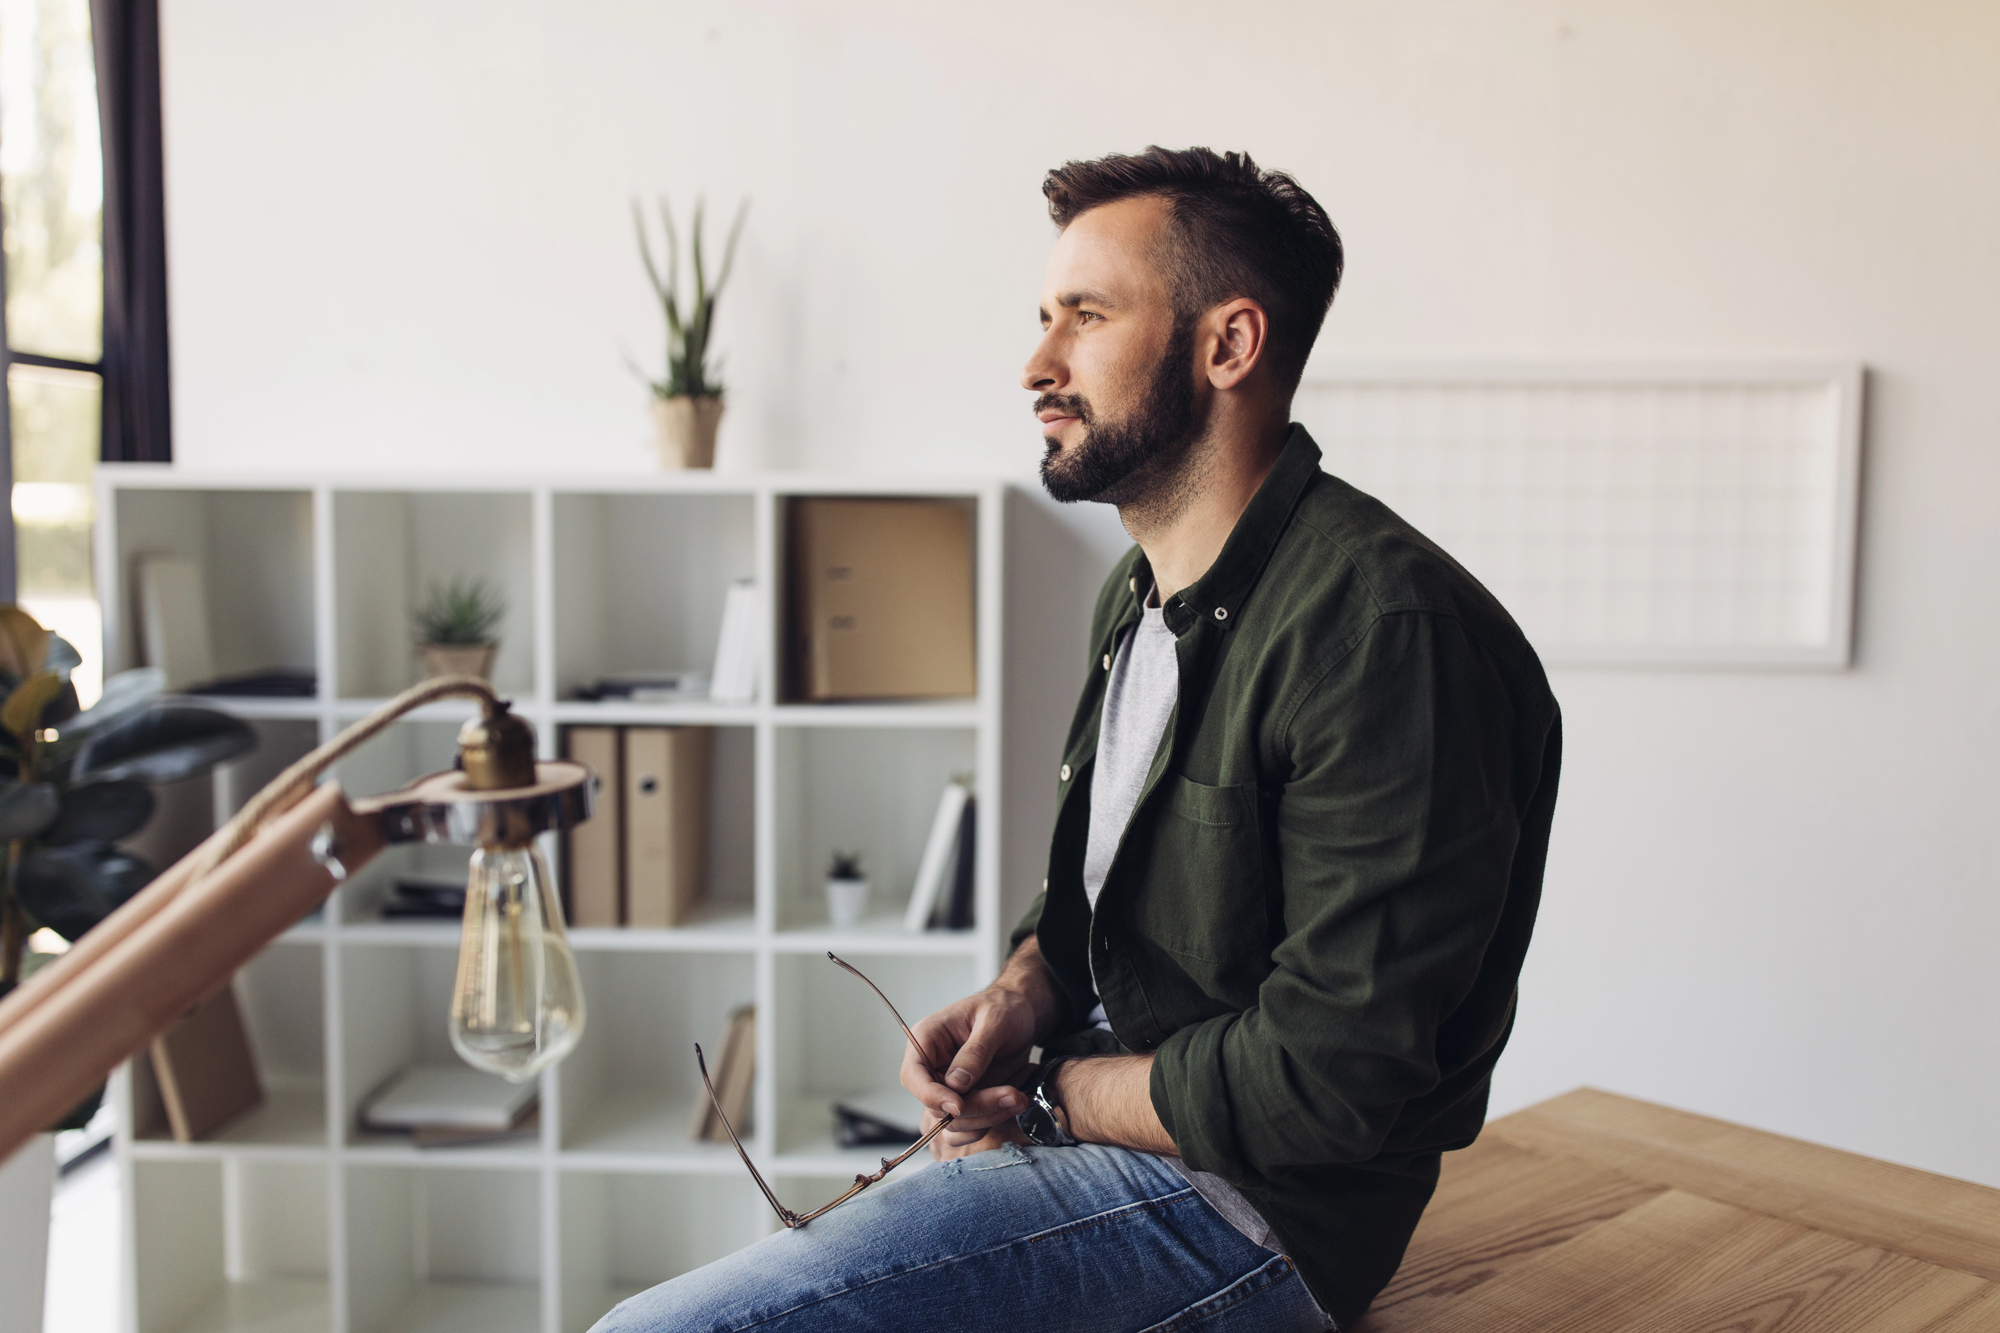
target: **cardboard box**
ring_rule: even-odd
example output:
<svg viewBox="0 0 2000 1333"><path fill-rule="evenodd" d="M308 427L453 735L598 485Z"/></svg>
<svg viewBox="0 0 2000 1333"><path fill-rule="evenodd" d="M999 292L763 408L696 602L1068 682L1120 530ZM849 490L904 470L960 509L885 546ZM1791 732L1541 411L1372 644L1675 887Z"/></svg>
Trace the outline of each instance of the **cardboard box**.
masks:
<svg viewBox="0 0 2000 1333"><path fill-rule="evenodd" d="M977 691L975 660L973 506L967 501L944 499L862 499L796 498L790 505L789 697L813 701L973 696Z"/></svg>

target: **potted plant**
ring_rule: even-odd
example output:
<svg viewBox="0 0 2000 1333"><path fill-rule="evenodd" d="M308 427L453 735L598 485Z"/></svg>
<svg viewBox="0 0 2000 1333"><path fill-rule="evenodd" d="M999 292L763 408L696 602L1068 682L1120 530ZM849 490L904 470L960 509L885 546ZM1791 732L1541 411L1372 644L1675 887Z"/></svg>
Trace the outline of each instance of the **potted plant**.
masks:
<svg viewBox="0 0 2000 1333"><path fill-rule="evenodd" d="M825 883L829 918L834 927L849 928L858 925L865 916L870 886L862 871L860 853L835 851L832 856Z"/></svg>
<svg viewBox="0 0 2000 1333"><path fill-rule="evenodd" d="M433 583L412 616L415 642L425 665L427 678L463 674L488 679L498 644L494 633L505 613L505 598L483 580L455 578L442 585Z"/></svg>
<svg viewBox="0 0 2000 1333"><path fill-rule="evenodd" d="M718 377L719 363L709 357L715 304L728 278L748 206L744 201L729 232L721 265L712 286L708 284L702 249L703 205L697 200L691 228L692 305L683 311L680 287L679 238L668 203L663 199L658 203L667 248L665 280L656 265L640 206L634 201L633 215L642 261L666 320L666 377L655 381L634 364L633 369L653 390L652 408L662 466L668 469L712 467L716 437L724 407L723 387Z"/></svg>
<svg viewBox="0 0 2000 1333"><path fill-rule="evenodd" d="M148 822L156 806L151 786L195 777L256 745L255 731L238 718L188 702L160 698L165 672L149 667L112 676L95 706L82 713L69 674L82 661L74 648L15 606L0 606L0 825L6 856L0 872L0 999L54 954L27 949L30 936L43 929L74 943L152 879L154 868L115 845ZM43 1269L30 1251L45 1247L54 1159L53 1133L88 1124L101 1099L101 1088L0 1169L0 1234L22 1237L20 1274L0 1270L10 1303L39 1295Z"/></svg>

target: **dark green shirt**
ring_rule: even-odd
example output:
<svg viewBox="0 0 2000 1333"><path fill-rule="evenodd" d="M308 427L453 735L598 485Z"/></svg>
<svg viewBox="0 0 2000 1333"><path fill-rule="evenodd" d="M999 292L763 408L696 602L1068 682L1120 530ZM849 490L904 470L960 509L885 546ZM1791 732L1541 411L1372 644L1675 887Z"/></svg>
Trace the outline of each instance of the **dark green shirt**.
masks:
<svg viewBox="0 0 2000 1333"><path fill-rule="evenodd" d="M1151 1100L1187 1165L1231 1181L1271 1224L1323 1308L1343 1326L1359 1316L1393 1274L1437 1179L1439 1153L1471 1144L1483 1124L1491 1071L1512 1026L1517 981L1536 912L1560 765L1560 715L1537 657L1499 602L1448 556L1380 503L1320 470L1318 447L1298 425L1212 567L1164 608L1177 640L1180 698L1092 914L1082 884L1092 771L1107 671L1122 634L1137 621L1152 577L1136 547L1102 589L1092 626L1091 669L1065 747L1047 885L1014 936L1036 934L1070 1015L1051 1053L1112 1048L1083 1022L1100 997L1119 1045L1154 1054Z"/></svg>

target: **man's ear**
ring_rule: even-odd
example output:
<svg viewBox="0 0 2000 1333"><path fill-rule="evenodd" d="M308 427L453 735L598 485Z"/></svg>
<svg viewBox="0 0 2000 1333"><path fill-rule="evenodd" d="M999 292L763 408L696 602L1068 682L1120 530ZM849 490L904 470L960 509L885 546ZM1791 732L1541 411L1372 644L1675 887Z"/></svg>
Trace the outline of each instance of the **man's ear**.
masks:
<svg viewBox="0 0 2000 1333"><path fill-rule="evenodd" d="M1269 321L1265 309L1252 298L1238 297L1212 308L1204 317L1207 353L1204 369L1211 386L1217 389L1230 389L1242 384L1268 353Z"/></svg>

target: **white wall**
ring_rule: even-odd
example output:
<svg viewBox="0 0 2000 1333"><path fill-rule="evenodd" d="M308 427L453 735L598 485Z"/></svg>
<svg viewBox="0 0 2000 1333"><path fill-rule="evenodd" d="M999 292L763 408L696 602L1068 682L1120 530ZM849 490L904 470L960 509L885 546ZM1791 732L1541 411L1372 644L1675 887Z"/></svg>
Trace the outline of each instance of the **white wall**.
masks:
<svg viewBox="0 0 2000 1333"><path fill-rule="evenodd" d="M354 0L337 7L166 0L167 124L179 457L200 466L355 465L647 468L642 392L619 364L620 341L650 360L659 344L624 212L632 193L756 199L738 275L720 319L732 397L722 465L1031 472L1038 444L1014 375L1035 334L1034 297L1050 230L1037 205L1040 172L1065 158L1159 142L1243 146L1301 176L1343 228L1352 264L1320 356L1810 356L1862 359L1871 369L1857 667L1841 674L1562 672L1570 748L1543 918L1495 1103L1506 1110L1584 1081L2000 1185L2000 847L1995 755L2000 746L2000 447L2000 78L2000 9L1987 3L1736 0L1271 3L718 4L596 0ZM1046 809L1084 601L1119 537L1101 515L1024 504L1016 518L1035 557L1015 572L1015 811Z"/></svg>

